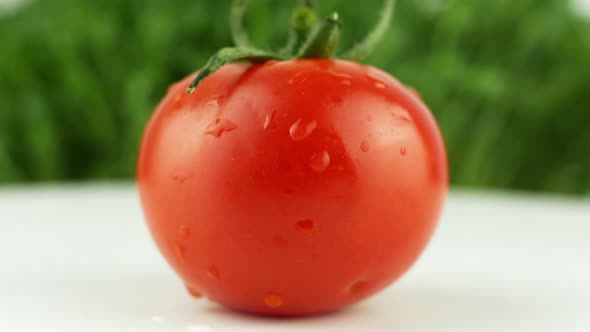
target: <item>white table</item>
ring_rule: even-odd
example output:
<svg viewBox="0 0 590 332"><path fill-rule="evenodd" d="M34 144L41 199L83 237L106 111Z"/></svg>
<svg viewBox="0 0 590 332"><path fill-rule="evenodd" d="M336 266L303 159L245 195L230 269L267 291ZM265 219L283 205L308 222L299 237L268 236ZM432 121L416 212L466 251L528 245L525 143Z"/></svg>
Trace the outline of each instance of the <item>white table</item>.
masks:
<svg viewBox="0 0 590 332"><path fill-rule="evenodd" d="M451 194L440 228L426 253L412 271L393 287L360 305L336 314L302 319L268 319L237 314L216 305L188 297L180 282L163 261L148 235L132 184L0 189L0 331L174 331L197 332L222 331L472 331L565 332L590 330L590 201L556 198L458 192Z"/></svg>

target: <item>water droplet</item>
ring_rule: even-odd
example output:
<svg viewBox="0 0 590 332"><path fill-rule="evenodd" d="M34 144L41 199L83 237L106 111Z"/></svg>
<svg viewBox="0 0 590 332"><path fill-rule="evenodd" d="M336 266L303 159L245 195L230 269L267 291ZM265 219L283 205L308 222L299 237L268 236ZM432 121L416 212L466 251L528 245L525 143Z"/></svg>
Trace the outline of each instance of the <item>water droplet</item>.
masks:
<svg viewBox="0 0 590 332"><path fill-rule="evenodd" d="M277 235L273 237L273 243L278 247L287 247L289 243L287 239L282 236L278 235Z"/></svg>
<svg viewBox="0 0 590 332"><path fill-rule="evenodd" d="M182 173L177 173L179 174L174 174L172 177L173 181L179 183L179 184L183 184L185 182L189 179L189 175Z"/></svg>
<svg viewBox="0 0 590 332"><path fill-rule="evenodd" d="M184 225L181 225L179 229L179 234L181 238L182 239L186 239L190 236L191 230L188 226Z"/></svg>
<svg viewBox="0 0 590 332"><path fill-rule="evenodd" d="M330 96L330 99L333 103L338 104L342 102L343 100L343 98L339 96L337 96L333 95L335 96Z"/></svg>
<svg viewBox="0 0 590 332"><path fill-rule="evenodd" d="M273 121L275 112L273 111L266 115L265 121L263 127L265 130L270 128L273 127L274 127Z"/></svg>
<svg viewBox="0 0 590 332"><path fill-rule="evenodd" d="M361 142L360 147L363 152L368 152L370 148L369 142L365 140Z"/></svg>
<svg viewBox="0 0 590 332"><path fill-rule="evenodd" d="M339 84L347 86L352 85L352 80L351 82L352 76L348 75L349 74L335 73L330 71L329 73L336 79L338 80Z"/></svg>
<svg viewBox="0 0 590 332"><path fill-rule="evenodd" d="M217 108L222 105L225 101L226 97L224 96L219 96L209 100L205 103L205 108Z"/></svg>
<svg viewBox="0 0 590 332"><path fill-rule="evenodd" d="M401 106L399 105L395 105L392 110L392 117L396 120L398 120L404 122L411 122L410 117L407 110Z"/></svg>
<svg viewBox="0 0 590 332"><path fill-rule="evenodd" d="M186 288L189 294L194 298L195 298L199 299L203 297L203 295L200 291L195 288L192 287L188 285L186 285Z"/></svg>
<svg viewBox="0 0 590 332"><path fill-rule="evenodd" d="M208 276L213 279L218 280L220 279L220 274L219 270L216 265L211 265L208 270Z"/></svg>
<svg viewBox="0 0 590 332"><path fill-rule="evenodd" d="M403 157L404 156L407 154L407 148L405 147L401 147L400 149L400 153Z"/></svg>
<svg viewBox="0 0 590 332"><path fill-rule="evenodd" d="M290 78L288 82L289 85L298 85L302 84L308 80L310 75L310 72L304 72L306 71L297 73Z"/></svg>
<svg viewBox="0 0 590 332"><path fill-rule="evenodd" d="M213 121L207 128L205 134L214 136L218 138L222 136L224 133L232 131L236 129L238 127L234 123L229 120L225 119L218 118Z"/></svg>
<svg viewBox="0 0 590 332"><path fill-rule="evenodd" d="M361 294L366 292L368 287L368 283L366 281L360 280L359 280L350 285L347 289L348 292L352 294Z"/></svg>
<svg viewBox="0 0 590 332"><path fill-rule="evenodd" d="M310 166L314 171L319 173L324 171L329 167L330 163L330 156L327 150L321 151L323 152L313 154L310 158L308 162Z"/></svg>
<svg viewBox="0 0 590 332"><path fill-rule="evenodd" d="M174 246L174 251L177 257L181 259L184 259L186 254L186 251L184 245L180 243L176 243Z"/></svg>
<svg viewBox="0 0 590 332"><path fill-rule="evenodd" d="M366 75L366 77L373 85L374 86L379 89L385 89L387 86L384 82L370 75Z"/></svg>
<svg viewBox="0 0 590 332"><path fill-rule="evenodd" d="M264 303L270 308L277 308L282 306L284 302L284 301L283 297L275 293L271 293L273 292L267 294L264 298Z"/></svg>
<svg viewBox="0 0 590 332"><path fill-rule="evenodd" d="M313 133L317 127L317 121L314 120L307 123L302 123L302 119L298 119L290 128L289 133L291 137L294 141L299 141L305 139Z"/></svg>
<svg viewBox="0 0 590 332"><path fill-rule="evenodd" d="M311 220L301 220L296 223L296 227L298 231L309 234L310 233L312 233L316 228L316 227L315 223Z"/></svg>

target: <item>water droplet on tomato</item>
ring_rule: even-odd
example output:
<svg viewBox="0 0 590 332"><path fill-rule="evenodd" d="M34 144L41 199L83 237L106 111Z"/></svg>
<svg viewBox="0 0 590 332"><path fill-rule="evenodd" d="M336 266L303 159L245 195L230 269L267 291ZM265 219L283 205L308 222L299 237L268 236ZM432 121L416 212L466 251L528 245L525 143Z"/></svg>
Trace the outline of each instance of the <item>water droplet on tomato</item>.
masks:
<svg viewBox="0 0 590 332"><path fill-rule="evenodd" d="M282 306L284 302L284 300L282 296L276 293L272 292L267 294L264 298L264 302L267 307L272 308L277 308Z"/></svg>
<svg viewBox="0 0 590 332"><path fill-rule="evenodd" d="M217 108L222 105L225 101L226 97L224 96L218 96L209 100L205 103L205 108Z"/></svg>
<svg viewBox="0 0 590 332"><path fill-rule="evenodd" d="M375 87L379 89L385 89L387 86L384 82L370 75L366 75L366 77L373 85Z"/></svg>
<svg viewBox="0 0 590 332"><path fill-rule="evenodd" d="M365 140L361 142L360 147L363 152L368 152L370 148L369 142Z"/></svg>
<svg viewBox="0 0 590 332"><path fill-rule="evenodd" d="M296 223L296 227L298 231L308 234L313 232L316 228L316 224L311 220L301 220Z"/></svg>
<svg viewBox="0 0 590 332"><path fill-rule="evenodd" d="M173 181L179 183L179 184L183 184L185 182L189 179L189 176L187 174L181 173L177 173L172 176Z"/></svg>
<svg viewBox="0 0 590 332"><path fill-rule="evenodd" d="M403 122L411 122L410 116L407 110L401 106L399 105L395 105L392 110L392 117L396 120Z"/></svg>
<svg viewBox="0 0 590 332"><path fill-rule="evenodd" d="M183 260L185 258L186 252L184 245L181 243L176 243L174 246L174 251L177 257Z"/></svg>
<svg viewBox="0 0 590 332"><path fill-rule="evenodd" d="M186 239L190 236L191 232L191 230L188 226L184 225L181 225L179 229L179 234L181 239Z"/></svg>
<svg viewBox="0 0 590 332"><path fill-rule="evenodd" d="M313 154L310 158L308 162L310 166L314 171L319 173L324 171L329 167L330 163L330 156L328 152L329 151L324 150L324 151L317 153Z"/></svg>
<svg viewBox="0 0 590 332"><path fill-rule="evenodd" d="M282 236L278 235L277 235L273 237L273 242L275 246L280 247L287 247L289 243L287 239Z"/></svg>
<svg viewBox="0 0 590 332"><path fill-rule="evenodd" d="M274 120L274 116L275 112L273 111L266 115L265 121L263 127L265 130L270 128L274 127L273 120Z"/></svg>
<svg viewBox="0 0 590 332"><path fill-rule="evenodd" d="M205 134L214 136L218 138L222 136L225 133L235 130L238 127L234 123L229 120L225 119L218 118L213 121L207 128Z"/></svg>
<svg viewBox="0 0 590 332"><path fill-rule="evenodd" d="M211 265L208 269L208 276L213 279L218 280L220 279L220 272L216 265Z"/></svg>
<svg viewBox="0 0 590 332"><path fill-rule="evenodd" d="M195 298L199 299L203 297L203 295L200 291L195 288L192 287L188 285L186 285L186 288L189 294L194 298Z"/></svg>
<svg viewBox="0 0 590 332"><path fill-rule="evenodd" d="M366 281L360 280L353 283L347 288L347 292L352 294L355 295L366 293L368 287L368 283Z"/></svg>
<svg viewBox="0 0 590 332"><path fill-rule="evenodd" d="M309 72L303 71L305 72L301 72L297 73L290 78L288 82L289 85L298 85L302 84L308 80L310 75L310 72Z"/></svg>
<svg viewBox="0 0 590 332"><path fill-rule="evenodd" d="M350 85L353 83L351 82L352 76L350 75L341 73L337 73L330 71L329 70L329 74L332 74L330 75L341 83L339 84L346 85Z"/></svg>
<svg viewBox="0 0 590 332"><path fill-rule="evenodd" d="M400 153L403 157L404 156L407 154L407 148L405 147L401 147L400 149Z"/></svg>
<svg viewBox="0 0 590 332"><path fill-rule="evenodd" d="M302 122L302 119L298 119L290 128L289 131L290 137L291 135L292 140L297 141L303 140L309 136L314 132L317 127L317 121L314 120L306 123Z"/></svg>
<svg viewBox="0 0 590 332"><path fill-rule="evenodd" d="M330 96L330 99L333 103L338 104L342 102L343 100L343 98L342 97L333 95L334 96Z"/></svg>

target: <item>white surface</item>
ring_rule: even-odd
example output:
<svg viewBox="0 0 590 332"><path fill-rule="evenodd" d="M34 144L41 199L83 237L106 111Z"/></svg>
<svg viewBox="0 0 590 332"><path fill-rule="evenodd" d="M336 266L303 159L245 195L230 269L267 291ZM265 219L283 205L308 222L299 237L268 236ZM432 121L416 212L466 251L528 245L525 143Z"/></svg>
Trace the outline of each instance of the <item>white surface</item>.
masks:
<svg viewBox="0 0 590 332"><path fill-rule="evenodd" d="M475 331L560 331L590 331L590 202L482 194L455 193L451 195L441 226L428 250L412 271L393 287L360 305L333 315L300 319L268 319L237 314L210 303L191 299L157 252L145 228L134 189L130 186L95 186L91 187L8 189L0 189L0 331L174 331L197 332L228 331Z"/></svg>

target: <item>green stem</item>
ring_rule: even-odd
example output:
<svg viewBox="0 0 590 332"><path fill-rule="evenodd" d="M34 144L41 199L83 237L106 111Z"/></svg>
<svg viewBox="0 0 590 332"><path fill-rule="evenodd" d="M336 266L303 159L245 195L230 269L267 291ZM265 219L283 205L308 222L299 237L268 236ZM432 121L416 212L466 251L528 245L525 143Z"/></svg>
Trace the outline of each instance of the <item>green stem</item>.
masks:
<svg viewBox="0 0 590 332"><path fill-rule="evenodd" d="M343 54L342 58L353 61L361 61L370 55L379 44L390 26L394 11L395 0L386 0L381 16L377 24L369 33L364 40L357 44L351 49Z"/></svg>
<svg viewBox="0 0 590 332"><path fill-rule="evenodd" d="M244 18L246 10L246 0L234 0L231 7L230 18L230 26L233 39L237 47L249 48L253 48L253 46L246 31L244 24Z"/></svg>
<svg viewBox="0 0 590 332"><path fill-rule="evenodd" d="M322 24L312 31L309 37L299 51L297 55L298 58L330 58L336 51L339 45L342 23L338 14L337 13L333 13L322 22Z"/></svg>
<svg viewBox="0 0 590 332"><path fill-rule="evenodd" d="M295 9L292 18L291 29L287 45L280 51L280 54L287 55L293 54L295 51L300 49L308 37L311 31L318 23L318 17L316 12L312 8L310 3L310 6L306 5L302 5Z"/></svg>
<svg viewBox="0 0 590 332"><path fill-rule="evenodd" d="M198 85L207 77L227 63L238 61L263 62L274 59L279 60L284 59L275 53L255 49L241 48L224 48L212 57L210 59L187 89L186 92L190 94L194 92Z"/></svg>

